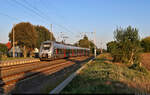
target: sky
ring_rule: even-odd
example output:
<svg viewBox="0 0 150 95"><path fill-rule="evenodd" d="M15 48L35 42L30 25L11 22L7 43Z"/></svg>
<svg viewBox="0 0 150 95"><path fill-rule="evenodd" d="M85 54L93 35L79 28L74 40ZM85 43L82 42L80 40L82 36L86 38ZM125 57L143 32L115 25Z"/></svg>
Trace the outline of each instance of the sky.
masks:
<svg viewBox="0 0 150 95"><path fill-rule="evenodd" d="M70 43L70 44L74 43L83 37L84 33L88 36L90 40L94 40L94 36L91 32L95 32L96 44L99 47L106 48L106 43L110 41L114 40L113 31L118 27L122 27L124 28L130 25L133 27L135 27L139 30L139 34L141 39L145 37L150 36L150 0L0 0L0 43L7 43L9 39L8 35L12 28L14 24L16 24L22 22L29 22L33 24L34 25L40 25L44 26L49 29L50 29L50 24L52 24L52 32L53 32L56 39L58 41L62 40L62 35L67 36L66 43Z"/></svg>

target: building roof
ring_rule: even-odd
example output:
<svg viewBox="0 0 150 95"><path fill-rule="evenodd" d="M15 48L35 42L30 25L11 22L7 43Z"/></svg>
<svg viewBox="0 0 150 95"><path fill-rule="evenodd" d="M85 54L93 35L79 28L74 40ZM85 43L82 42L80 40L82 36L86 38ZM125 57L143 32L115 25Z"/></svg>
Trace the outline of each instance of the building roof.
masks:
<svg viewBox="0 0 150 95"><path fill-rule="evenodd" d="M9 42L7 43L6 44L6 45L9 51L11 48L12 47L10 42Z"/></svg>

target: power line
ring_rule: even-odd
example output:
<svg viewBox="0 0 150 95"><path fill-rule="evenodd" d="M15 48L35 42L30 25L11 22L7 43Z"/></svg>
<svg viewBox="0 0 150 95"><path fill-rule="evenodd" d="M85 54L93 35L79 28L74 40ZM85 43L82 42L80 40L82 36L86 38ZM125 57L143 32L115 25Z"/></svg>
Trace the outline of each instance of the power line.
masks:
<svg viewBox="0 0 150 95"><path fill-rule="evenodd" d="M11 19L16 19L14 20L23 21L15 17L5 14L0 12L0 15L5 16Z"/></svg>
<svg viewBox="0 0 150 95"><path fill-rule="evenodd" d="M46 10L48 11L50 10L47 10L48 8L45 3L43 3ZM56 14L57 17L59 15L60 18L64 17L63 18L66 16L62 16L61 14L61 16L58 14ZM73 29L76 30L80 32L81 32L79 29L75 28ZM42 4L42 1L44 1L44 0L40 0ZM66 21L66 20L63 19L63 21L67 22ZM68 26L69 27L70 27L69 23ZM55 9L54 7L53 10ZM56 11L58 10L54 10ZM74 33L73 31L72 33ZM52 5L52 4L51 3L51 5ZM58 13L59 12L57 12L57 13ZM76 35L76 34L75 33L75 35Z"/></svg>
<svg viewBox="0 0 150 95"><path fill-rule="evenodd" d="M55 22L53 23L59 27L61 27L61 28L66 30L66 31L70 33L71 31L65 27L57 23L52 20L51 20L49 16L48 15L49 18L47 20L47 16L44 15L42 16L46 16L44 18L46 21L50 19L50 20L50 21ZM39 13L46 14L42 11L41 11L37 8L25 0L23 2L30 6L34 11L38 11ZM73 32L72 31L72 33L73 33Z"/></svg>
<svg viewBox="0 0 150 95"><path fill-rule="evenodd" d="M41 11L37 8L31 4L26 0L22 1L27 4L29 6L36 11L38 11L38 12L43 14L45 17L45 19L49 16L45 16L44 14L46 14L42 11ZM71 34L75 33L71 31L67 28L59 24L58 24L55 22L54 24L58 26L58 27L63 29L70 33ZM51 18L49 17L47 20L49 20ZM51 21L52 21L52 20L51 19ZM53 20L53 22L54 22L54 21ZM61 29L61 31L62 31L62 30Z"/></svg>
<svg viewBox="0 0 150 95"><path fill-rule="evenodd" d="M46 20L37 12L31 8L30 8L16 0L12 0L15 1L13 2L22 7L23 7L28 10L32 12L36 15L37 15L45 22L48 20ZM44 21L44 20L45 20L46 21Z"/></svg>

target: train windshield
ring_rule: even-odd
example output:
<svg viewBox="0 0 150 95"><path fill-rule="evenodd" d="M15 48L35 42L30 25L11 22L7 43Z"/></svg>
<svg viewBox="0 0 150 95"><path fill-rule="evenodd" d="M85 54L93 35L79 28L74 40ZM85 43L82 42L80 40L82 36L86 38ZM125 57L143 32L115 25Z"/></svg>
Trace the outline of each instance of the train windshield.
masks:
<svg viewBox="0 0 150 95"><path fill-rule="evenodd" d="M43 50L49 50L51 46L51 43L44 43L43 46Z"/></svg>

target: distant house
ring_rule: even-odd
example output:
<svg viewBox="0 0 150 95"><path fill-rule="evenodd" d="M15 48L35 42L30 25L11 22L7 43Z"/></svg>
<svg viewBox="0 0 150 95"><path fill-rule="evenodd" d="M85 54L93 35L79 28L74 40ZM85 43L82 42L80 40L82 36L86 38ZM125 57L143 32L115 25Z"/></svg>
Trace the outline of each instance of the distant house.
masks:
<svg viewBox="0 0 150 95"><path fill-rule="evenodd" d="M23 53L19 47L20 46L16 46L15 49L15 57L22 57L23 55ZM13 48L12 48L8 51L8 54L11 58L13 55Z"/></svg>

